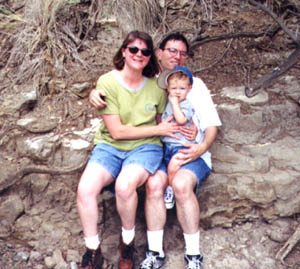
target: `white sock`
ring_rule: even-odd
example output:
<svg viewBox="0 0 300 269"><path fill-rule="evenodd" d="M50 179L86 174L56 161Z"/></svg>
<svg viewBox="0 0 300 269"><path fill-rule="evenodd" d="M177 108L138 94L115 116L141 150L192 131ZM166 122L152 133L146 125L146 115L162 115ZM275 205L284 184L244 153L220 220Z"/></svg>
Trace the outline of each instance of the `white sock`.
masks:
<svg viewBox="0 0 300 269"><path fill-rule="evenodd" d="M159 256L162 257L166 256L165 255L163 249L163 230L153 231L148 231L147 229L147 234L148 246L149 250L159 252Z"/></svg>
<svg viewBox="0 0 300 269"><path fill-rule="evenodd" d="M90 237L86 237L84 238L86 247L90 249L96 250L100 244L100 242L98 234L97 235Z"/></svg>
<svg viewBox="0 0 300 269"><path fill-rule="evenodd" d="M196 255L200 254L200 231L196 232L198 233L191 234L187 234L183 233L186 247L186 254L189 255Z"/></svg>
<svg viewBox="0 0 300 269"><path fill-rule="evenodd" d="M125 244L128 245L132 242L135 236L135 226L133 229L129 230L127 230L122 227L122 239Z"/></svg>

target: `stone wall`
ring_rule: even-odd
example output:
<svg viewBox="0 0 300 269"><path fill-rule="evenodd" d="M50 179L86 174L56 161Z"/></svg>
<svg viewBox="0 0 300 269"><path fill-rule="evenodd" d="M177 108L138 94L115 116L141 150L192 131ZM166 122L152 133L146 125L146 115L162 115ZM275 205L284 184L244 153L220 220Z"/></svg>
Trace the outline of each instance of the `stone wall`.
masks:
<svg viewBox="0 0 300 269"><path fill-rule="evenodd" d="M223 88L221 97L224 102L219 102L217 108L223 124L220 128L217 140L211 149L213 156L213 172L203 184L198 196L201 208L201 224L204 228L218 226L229 227L234 223L263 219L267 221L300 213L300 164L298 154L300 150L300 124L298 99L300 95L300 84L295 77L286 76L282 80L284 86L279 85L250 99L246 98L242 88ZM54 250L58 247L66 252L66 260L79 262L80 254L69 250L78 250L82 245L82 233L76 207L76 189L81 172L92 147L93 135L99 123L99 119L91 114L86 118L87 128L80 129L74 128L57 130L62 121L61 115L50 115L41 119L34 110L26 114L18 113L36 101L35 91L28 88L28 94L21 94L12 101L13 97L2 100L2 119L6 114L16 118L13 143L9 133L0 138L0 146L8 150L0 158L1 171L0 188L0 237L6 238L12 236L41 251ZM107 192L99 198L99 208L100 216L99 225L102 235L113 242L118 241L116 231L120 229L120 222L116 212L114 197ZM143 189L139 194L141 205L139 206L137 230L145 228L143 216ZM77 111L84 106L81 101L76 101L73 105L78 107ZM43 163L47 168L40 168ZM70 172L61 174L59 171Z"/></svg>
<svg viewBox="0 0 300 269"><path fill-rule="evenodd" d="M300 85L296 78L288 76L281 79L285 86L277 86L250 99L244 96L243 88L226 88L222 89L222 95L232 101L218 105L218 111L223 123L217 141L212 148L214 172L204 184L202 190L199 194L200 205L202 206L202 220L205 224L214 226L216 225L229 226L233 223L262 218L266 220L271 220L279 217L290 216L300 212L300 164L299 160L300 144L300 109L298 103L300 92Z"/></svg>

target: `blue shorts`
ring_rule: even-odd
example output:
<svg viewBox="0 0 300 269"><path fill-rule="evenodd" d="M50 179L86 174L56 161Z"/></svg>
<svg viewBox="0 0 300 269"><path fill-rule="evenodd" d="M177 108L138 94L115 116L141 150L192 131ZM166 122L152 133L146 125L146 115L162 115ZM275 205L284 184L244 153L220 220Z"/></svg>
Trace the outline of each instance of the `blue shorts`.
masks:
<svg viewBox="0 0 300 269"><path fill-rule="evenodd" d="M195 192L200 187L200 183L204 180L210 175L211 171L211 170L202 158L200 156L200 158L185 164L180 167L180 169L185 169L189 170L194 173L197 179L197 183L195 188ZM167 167L172 157L177 153L178 153L179 149L183 149L186 147L180 146L173 146L169 144L164 144L164 159L159 168L157 169L164 171L167 175Z"/></svg>
<svg viewBox="0 0 300 269"><path fill-rule="evenodd" d="M116 179L120 172L123 167L130 164L135 164L140 166L147 170L150 174L154 174L160 165L162 161L163 154L163 150L160 146L153 144L145 144L138 147L130 151L121 151L112 146L102 143L98 143L94 148L88 163L96 163L102 166Z"/></svg>

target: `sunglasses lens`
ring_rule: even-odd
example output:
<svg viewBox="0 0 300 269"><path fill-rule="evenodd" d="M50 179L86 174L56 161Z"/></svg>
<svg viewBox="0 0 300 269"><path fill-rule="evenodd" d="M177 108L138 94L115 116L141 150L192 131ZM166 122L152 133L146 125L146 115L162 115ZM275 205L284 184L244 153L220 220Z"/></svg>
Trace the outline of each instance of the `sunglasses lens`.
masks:
<svg viewBox="0 0 300 269"><path fill-rule="evenodd" d="M137 53L139 49L136 47L128 47L128 48L130 52L130 53L135 54Z"/></svg>
<svg viewBox="0 0 300 269"><path fill-rule="evenodd" d="M151 55L151 50L144 48L145 49L141 49L141 52L143 56L147 56L146 57ZM130 53L135 54L139 51L139 48L135 46L130 46L132 47L128 47L128 48L130 52Z"/></svg>
<svg viewBox="0 0 300 269"><path fill-rule="evenodd" d="M150 56L151 54L151 50L147 49L142 49L141 51L144 56Z"/></svg>

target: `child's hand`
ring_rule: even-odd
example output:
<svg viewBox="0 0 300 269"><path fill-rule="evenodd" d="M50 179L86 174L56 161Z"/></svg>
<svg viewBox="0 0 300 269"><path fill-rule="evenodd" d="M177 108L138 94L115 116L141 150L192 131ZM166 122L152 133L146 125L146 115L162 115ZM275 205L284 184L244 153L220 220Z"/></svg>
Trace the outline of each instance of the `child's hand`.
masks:
<svg viewBox="0 0 300 269"><path fill-rule="evenodd" d="M179 97L175 95L171 96L170 94L169 96L169 100L171 103L172 104L178 104L179 102Z"/></svg>

